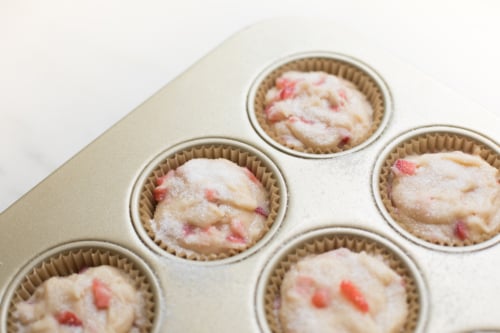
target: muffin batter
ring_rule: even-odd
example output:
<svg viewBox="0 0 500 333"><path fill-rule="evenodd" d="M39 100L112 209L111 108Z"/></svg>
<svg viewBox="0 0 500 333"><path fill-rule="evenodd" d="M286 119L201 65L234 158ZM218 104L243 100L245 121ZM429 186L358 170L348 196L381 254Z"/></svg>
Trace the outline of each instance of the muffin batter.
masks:
<svg viewBox="0 0 500 333"><path fill-rule="evenodd" d="M352 83L339 77L322 72L304 72L290 71L282 74L276 81L275 86L266 93L265 108L266 119L277 136L287 145L293 148L316 148L325 150L343 146L347 144L356 145L363 141L369 133L373 120L373 110L366 98Z"/></svg>
<svg viewBox="0 0 500 333"><path fill-rule="evenodd" d="M205 159L201 158L191 160L156 181L158 185L155 190L155 197L158 202L152 223L152 227L157 237L170 246L189 250L199 254L222 253L227 252L233 249L239 250L244 249L257 240L263 231L269 211L266 192L261 183L250 170L225 159Z"/></svg>
<svg viewBox="0 0 500 333"><path fill-rule="evenodd" d="M139 293L125 275L116 268L109 266L92 267L79 274L75 274L65 277L52 277L39 286L29 300L18 304L14 316L20 321L18 332L22 333L35 332L39 333L70 332L86 332L90 333L107 332L125 333L132 332L139 332L139 328L144 324L143 301Z"/></svg>
<svg viewBox="0 0 500 333"><path fill-rule="evenodd" d="M400 331L406 320L407 314L406 292L402 278L379 259L369 255L364 252L355 253L345 248L340 248L329 252L304 258L297 263L285 274L281 289L281 306L279 313L281 324L285 333L301 333L305 332L326 333L395 333Z"/></svg>
<svg viewBox="0 0 500 333"><path fill-rule="evenodd" d="M451 152L416 155L406 157L395 162L392 168L393 173L391 197L393 204L397 209L398 219L408 230L425 239L436 242L453 243L467 241L477 242L485 239L485 237L497 231L500 226L500 172L478 156L456 151Z"/></svg>

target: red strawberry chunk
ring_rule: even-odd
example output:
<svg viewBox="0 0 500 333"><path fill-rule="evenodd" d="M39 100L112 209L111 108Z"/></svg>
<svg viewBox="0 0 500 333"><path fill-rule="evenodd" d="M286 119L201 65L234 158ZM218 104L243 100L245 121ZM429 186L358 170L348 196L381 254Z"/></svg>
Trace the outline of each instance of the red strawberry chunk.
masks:
<svg viewBox="0 0 500 333"><path fill-rule="evenodd" d="M394 164L395 168L396 168L402 173L406 175L414 175L416 170L416 164L407 160L402 159L398 159Z"/></svg>
<svg viewBox="0 0 500 333"><path fill-rule="evenodd" d="M63 325L74 326L82 326L82 322L75 313L74 313L70 311L62 311L58 313L57 313L55 317L59 323Z"/></svg>
<svg viewBox="0 0 500 333"><path fill-rule="evenodd" d="M160 201L164 200L167 194L167 189L165 188L160 187L156 187L153 192L154 197L156 201L156 202L160 202Z"/></svg>
<svg viewBox="0 0 500 333"><path fill-rule="evenodd" d="M183 225L183 230L184 236L188 236L192 234L194 234L195 228L193 225L187 223Z"/></svg>
<svg viewBox="0 0 500 333"><path fill-rule="evenodd" d="M268 217L269 213L262 207L258 207L255 209L255 213L256 213L266 218Z"/></svg>
<svg viewBox="0 0 500 333"><path fill-rule="evenodd" d="M291 86L293 87L295 84L295 82L286 78L280 77L276 79L276 87L280 89L282 89L286 87Z"/></svg>
<svg viewBox="0 0 500 333"><path fill-rule="evenodd" d="M339 143L340 146L342 146L348 143L349 143L350 139L350 137L348 136L344 136Z"/></svg>
<svg viewBox="0 0 500 333"><path fill-rule="evenodd" d="M294 86L285 86L281 91L279 96L280 100L284 100L293 97L295 90Z"/></svg>
<svg viewBox="0 0 500 333"><path fill-rule="evenodd" d="M162 185L165 181L167 179L173 176L174 171L172 170L170 170L166 175L159 177L156 180L156 185L158 186Z"/></svg>
<svg viewBox="0 0 500 333"><path fill-rule="evenodd" d="M338 91L338 95L344 100L347 101L347 98L346 91L342 89Z"/></svg>
<svg viewBox="0 0 500 333"><path fill-rule="evenodd" d="M92 284L92 290L94 298L94 303L97 309L105 309L109 308L110 301L111 299L112 293L109 287L105 283L100 280L96 278L94 278Z"/></svg>
<svg viewBox="0 0 500 333"><path fill-rule="evenodd" d="M244 226L242 222L240 221L241 220L233 219L230 224L230 229L233 234L234 235L240 237L244 239L246 235L246 231Z"/></svg>
<svg viewBox="0 0 500 333"><path fill-rule="evenodd" d="M337 105L330 105L329 109L330 107L330 111L331 110L335 112L338 112L339 110L339 106Z"/></svg>
<svg viewBox="0 0 500 333"><path fill-rule="evenodd" d="M163 176L156 179L156 185L159 186L163 184L166 178L166 176Z"/></svg>
<svg viewBox="0 0 500 333"><path fill-rule="evenodd" d="M231 234L226 237L227 240L234 243L246 243L246 232L245 228L240 220L234 219L233 219L230 224L230 228Z"/></svg>
<svg viewBox="0 0 500 333"><path fill-rule="evenodd" d="M354 283L348 280L342 280L340 286L340 290L342 295L361 311L365 313L369 311L369 306L364 296Z"/></svg>
<svg viewBox="0 0 500 333"><path fill-rule="evenodd" d="M330 302L330 293L328 289L326 288L318 288L312 296L311 299L311 303L317 308L324 308L328 306Z"/></svg>
<svg viewBox="0 0 500 333"><path fill-rule="evenodd" d="M458 221L455 225L454 233L456 237L463 241L467 239L468 237L468 229L466 224L462 221Z"/></svg>
<svg viewBox="0 0 500 333"><path fill-rule="evenodd" d="M246 240L238 235L231 234L226 237L227 240L234 243L238 243L245 244L246 242Z"/></svg>
<svg viewBox="0 0 500 333"><path fill-rule="evenodd" d="M205 198L210 202L217 202L218 198L219 200L219 195L217 191L213 189L205 189Z"/></svg>

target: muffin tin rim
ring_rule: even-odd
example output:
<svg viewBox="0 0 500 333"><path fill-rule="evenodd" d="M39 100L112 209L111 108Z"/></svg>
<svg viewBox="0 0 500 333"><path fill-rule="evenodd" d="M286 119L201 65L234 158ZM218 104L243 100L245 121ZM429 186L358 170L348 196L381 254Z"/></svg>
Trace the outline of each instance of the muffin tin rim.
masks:
<svg viewBox="0 0 500 333"><path fill-rule="evenodd" d="M414 279L419 297L420 312L415 331L417 333L425 332L426 325L429 319L430 310L427 283L419 267L416 262L407 251L396 242L386 238L383 235L368 229L343 225L338 226L314 228L292 236L284 241L282 245L270 254L267 261L260 270L255 286L254 295L254 314L259 328L265 333L271 333L266 317L265 307L263 303L267 285L269 280L280 261L291 251L296 248L301 244L322 236L343 235L350 235L356 237L362 237L379 244L386 248L405 264Z"/></svg>
<svg viewBox="0 0 500 333"><path fill-rule="evenodd" d="M385 146L377 154L377 159L373 164L371 181L372 195L373 199L376 203L377 209L384 219L403 239L408 240L421 247L440 252L460 254L476 252L493 246L500 241L500 233L485 241L476 244L465 246L448 246L435 244L420 238L406 230L396 221L392 217L382 201L379 184L379 176L384 163L389 154L400 145L414 138L425 134L440 133L449 133L473 139L483 144L500 155L500 148L497 143L486 135L465 127L445 124L437 125L432 124L408 129L393 136Z"/></svg>
<svg viewBox="0 0 500 333"><path fill-rule="evenodd" d="M218 137L210 136L208 137L199 137L176 143L163 150L149 161L142 169L136 179L133 186L129 201L129 210L131 222L138 238L150 251L164 258L185 264L205 266L215 266L235 263L244 260L258 252L270 242L275 236L284 221L288 205L288 191L285 178L282 171L274 160L256 147L248 143L235 139L227 137ZM227 258L203 261L191 260L185 258L181 258L162 249L147 233L142 224L138 208L142 189L146 180L157 166L165 159L177 153L193 147L201 146L218 145L218 144L238 148L255 156L267 166L276 179L280 194L279 200L280 204L276 218L268 232L261 237L256 243L243 251Z"/></svg>
<svg viewBox="0 0 500 333"><path fill-rule="evenodd" d="M154 299L154 311L155 315L150 332L153 333L159 332L163 319L162 301L163 299L163 290L159 281L148 263L142 258L131 250L121 245L116 244L112 242L99 240L88 240L69 241L49 247L40 253L35 255L25 263L15 272L13 277L7 285L5 292L0 300L1 309L0 310L0 332L7 331L8 316L11 303L17 289L27 275L36 267L48 260L66 252L84 250L99 249L121 255L135 265L138 270L145 278L152 290L151 292Z"/></svg>
<svg viewBox="0 0 500 333"><path fill-rule="evenodd" d="M262 67L257 75L253 79L249 90L246 96L246 109L248 118L251 125L254 130L262 140L275 149L291 156L307 159L328 159L356 152L366 148L375 142L387 128L392 117L394 105L393 97L389 86L380 73L365 62L355 57L342 53L330 51L304 51L282 57ZM296 60L306 59L309 58L326 58L344 62L364 72L373 80L380 90L384 101L384 113L380 124L373 134L359 144L346 150L338 152L326 154L315 154L298 151L287 147L274 140L264 130L260 125L255 114L254 103L255 97L259 87L263 80L271 73L278 68Z"/></svg>

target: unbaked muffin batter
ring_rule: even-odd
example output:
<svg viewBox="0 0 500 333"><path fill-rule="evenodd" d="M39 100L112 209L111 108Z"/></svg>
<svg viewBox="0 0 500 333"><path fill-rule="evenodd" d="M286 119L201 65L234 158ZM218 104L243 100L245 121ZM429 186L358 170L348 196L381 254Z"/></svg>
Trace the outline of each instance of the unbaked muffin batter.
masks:
<svg viewBox="0 0 500 333"><path fill-rule="evenodd" d="M290 71L282 74L276 81L275 86L266 93L265 108L266 119L275 133L285 144L294 148L307 148L330 149L348 144L355 145L361 142L367 137L373 122L373 110L366 98L352 83L339 77L322 72L306 72Z"/></svg>
<svg viewBox="0 0 500 333"><path fill-rule="evenodd" d="M340 248L323 254L309 256L299 261L285 274L281 288L281 307L279 311L281 325L285 333L302 333L306 332L323 333L395 333L400 331L404 324L408 313L406 299L406 294L403 279L381 260L369 255L364 252L356 253L344 248Z"/></svg>
<svg viewBox="0 0 500 333"><path fill-rule="evenodd" d="M142 297L129 280L122 272L112 266L100 266L90 268L79 274L75 274L65 277L52 277L39 286L29 300L18 304L14 315L20 323L18 332L23 333L35 332L39 333L78 332L96 333L109 332L119 333L140 332L139 328L145 323Z"/></svg>
<svg viewBox="0 0 500 333"><path fill-rule="evenodd" d="M227 252L233 249L239 250L247 247L257 240L263 231L265 222L269 213L269 206L265 189L260 182L250 170L225 159L208 159L201 158L190 160L175 170L171 170L168 174L157 180L158 185L155 191L155 197L158 202L154 216L151 222L157 237L172 247L179 247L199 253L206 254Z"/></svg>
<svg viewBox="0 0 500 333"><path fill-rule="evenodd" d="M392 167L393 175L391 196L393 204L397 209L398 220L410 231L430 241L453 243L457 241L481 241L488 235L497 231L500 226L500 172L478 156L456 151L454 152L436 153L410 156L397 160Z"/></svg>

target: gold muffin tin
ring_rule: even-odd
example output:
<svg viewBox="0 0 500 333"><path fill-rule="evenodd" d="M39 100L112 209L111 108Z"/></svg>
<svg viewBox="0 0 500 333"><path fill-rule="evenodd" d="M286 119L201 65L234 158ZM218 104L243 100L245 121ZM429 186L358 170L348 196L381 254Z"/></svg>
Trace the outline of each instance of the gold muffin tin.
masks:
<svg viewBox="0 0 500 333"><path fill-rule="evenodd" d="M415 133L442 130L480 139L496 155L500 154L500 118L381 51L369 42L328 21L297 19L274 19L257 24L235 35L141 105L0 215L0 332L12 333L11 304L29 296L30 290L19 292L30 272L63 251L102 251L123 257L132 263L151 301L150 332L268 332L273 330L265 314L266 290L274 269L284 255L306 241L344 235L373 244L375 249L385 249L396 257L414 281L409 302L416 307L406 331L427 332L485 332L500 330L500 317L497 310L500 305L500 254L499 235L482 243L458 247L461 251L451 251L445 246L420 240L398 227L385 207L378 186L383 163L391 150ZM206 261L199 261L177 256L161 248L141 226L138 206L142 185L170 153L193 144L229 144L257 156L275 177L279 194L278 205L268 232L252 247L231 257ZM293 151L274 142L263 133L252 107L259 82L281 65L309 57L331 58L361 69L381 87L384 110L378 126L364 143L346 150L324 154Z"/></svg>

